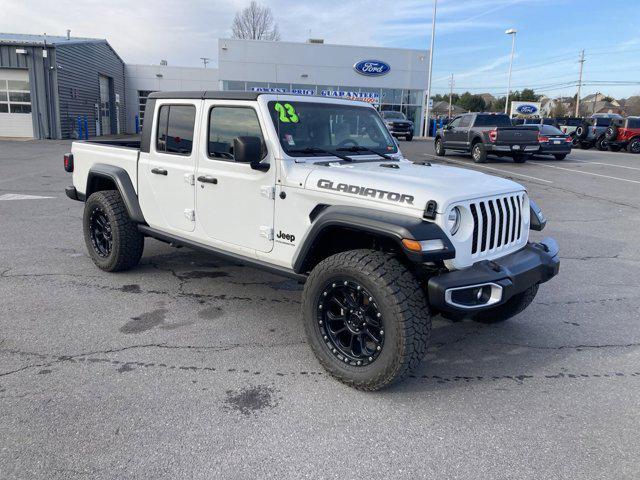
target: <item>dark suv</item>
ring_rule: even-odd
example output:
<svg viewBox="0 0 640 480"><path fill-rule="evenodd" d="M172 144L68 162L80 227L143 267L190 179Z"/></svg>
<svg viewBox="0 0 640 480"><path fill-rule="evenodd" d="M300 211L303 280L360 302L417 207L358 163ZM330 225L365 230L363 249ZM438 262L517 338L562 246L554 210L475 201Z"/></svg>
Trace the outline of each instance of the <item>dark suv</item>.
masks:
<svg viewBox="0 0 640 480"><path fill-rule="evenodd" d="M396 111L382 111L381 114L383 120L387 128L392 135L396 137L404 137L407 141L411 141L413 139L414 131L414 125L412 121L407 119L404 113Z"/></svg>
<svg viewBox="0 0 640 480"><path fill-rule="evenodd" d="M609 149L612 151L618 151L625 148L631 153L640 153L640 117L629 117L622 120L614 120L610 126L605 130L605 137L609 143Z"/></svg>
<svg viewBox="0 0 640 480"><path fill-rule="evenodd" d="M606 129L611 126L613 120L623 120L623 116L616 114L594 114L592 117L584 121L581 125L577 127L574 134L574 138L579 146L584 149L588 149L594 146L599 150L603 151L608 149L609 142L605 136Z"/></svg>

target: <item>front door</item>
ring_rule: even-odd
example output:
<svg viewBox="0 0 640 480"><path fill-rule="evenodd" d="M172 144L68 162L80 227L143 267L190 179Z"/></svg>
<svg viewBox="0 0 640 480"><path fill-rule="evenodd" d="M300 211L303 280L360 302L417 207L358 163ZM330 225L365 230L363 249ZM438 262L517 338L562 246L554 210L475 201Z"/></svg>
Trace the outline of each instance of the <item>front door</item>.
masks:
<svg viewBox="0 0 640 480"><path fill-rule="evenodd" d="M456 140L456 131L458 128L462 117L456 117L443 129L444 143L445 147L451 148L460 144Z"/></svg>
<svg viewBox="0 0 640 480"><path fill-rule="evenodd" d="M100 115L101 135L111 135L111 111L112 105L110 93L110 81L109 77L101 75L99 76L100 98Z"/></svg>
<svg viewBox="0 0 640 480"><path fill-rule="evenodd" d="M153 124L151 118L147 118L145 128L152 128L152 139L149 153L141 152L138 171L139 179L139 193L140 205L147 222L151 227L173 232L178 234L182 231L190 232L195 229L195 166L198 125L198 111L202 102L192 103L184 102L158 103L154 113Z"/></svg>
<svg viewBox="0 0 640 480"><path fill-rule="evenodd" d="M214 242L220 242L255 251L268 252L273 249L275 166L272 155L264 145L263 149L263 163L270 163L271 167L268 171L254 170L249 164L236 162L233 153L234 138L241 136L255 136L261 138L265 144L257 113L251 104L239 102L206 101L203 121L207 121L206 130L207 138L200 142L205 147L200 150L196 176L196 216L199 227Z"/></svg>

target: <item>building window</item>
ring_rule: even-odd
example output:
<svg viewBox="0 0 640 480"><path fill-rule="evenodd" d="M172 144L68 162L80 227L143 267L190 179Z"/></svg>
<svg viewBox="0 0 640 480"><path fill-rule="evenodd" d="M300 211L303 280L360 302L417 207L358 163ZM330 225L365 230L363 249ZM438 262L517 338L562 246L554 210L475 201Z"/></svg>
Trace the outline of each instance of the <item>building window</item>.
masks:
<svg viewBox="0 0 640 480"><path fill-rule="evenodd" d="M0 113L12 113L31 114L31 102L29 82L0 79Z"/></svg>
<svg viewBox="0 0 640 480"><path fill-rule="evenodd" d="M155 91L140 90L138 92L139 104L139 108L138 112L140 129L142 129L145 109L148 96Z"/></svg>
<svg viewBox="0 0 640 480"><path fill-rule="evenodd" d="M192 150L196 110L195 106L189 105L162 105L159 112L157 136L156 141L156 151L161 152L187 156L191 154Z"/></svg>

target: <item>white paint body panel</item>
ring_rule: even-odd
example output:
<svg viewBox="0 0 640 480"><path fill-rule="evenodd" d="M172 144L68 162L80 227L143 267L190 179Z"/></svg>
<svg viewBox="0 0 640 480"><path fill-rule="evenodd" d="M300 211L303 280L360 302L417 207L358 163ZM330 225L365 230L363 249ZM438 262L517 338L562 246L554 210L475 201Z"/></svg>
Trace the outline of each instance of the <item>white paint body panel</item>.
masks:
<svg viewBox="0 0 640 480"><path fill-rule="evenodd" d="M318 165L335 157L289 158L282 149L268 111L268 101L279 99L277 95L261 95L256 101L188 100L158 100L157 106L166 103L195 105L197 110L194 146L191 157L178 157L179 163L163 158L171 156L155 152L155 142L152 138L150 154L141 153L136 173L137 151L78 142L72 144L75 161L74 184L80 193L85 191L87 173L94 163L106 163L126 169L136 187L144 216L150 226L163 232L283 267L292 268L298 250L303 243L311 225L309 213L319 204L355 206L422 218L428 200L437 200L438 208L435 222L446 231L445 216L454 205L468 206L470 201L524 192L524 187L514 182L475 171L439 165L425 166L401 159L396 170L379 166L390 161L373 156L357 156L372 161L341 165ZM249 166L207 158L207 136L209 108L214 105L240 105L256 108L269 154L266 161L272 165L268 172L253 170ZM528 240L528 203L527 199L526 229L518 241L482 256L470 254L469 230L474 220L463 214L461 233L449 236L457 250L457 258L446 263L450 269L464 268L484 258L498 258L521 248ZM318 187L321 180L410 195L414 201L402 203ZM175 171L175 183L164 182L168 178L147 174L154 165ZM218 179L218 185L206 184L196 181L199 175L212 175ZM183 213L185 208L195 208L195 221L188 225ZM345 104L344 100L314 97L313 102ZM183 174L193 173L197 178L192 187L182 180ZM261 190L275 185L275 198L267 198ZM288 97L292 101L312 101L309 97ZM264 232L270 226L276 237L271 240ZM279 231L290 235L294 240L278 238ZM374 108L359 102L348 102L363 108ZM280 199L280 192L286 193L286 199Z"/></svg>

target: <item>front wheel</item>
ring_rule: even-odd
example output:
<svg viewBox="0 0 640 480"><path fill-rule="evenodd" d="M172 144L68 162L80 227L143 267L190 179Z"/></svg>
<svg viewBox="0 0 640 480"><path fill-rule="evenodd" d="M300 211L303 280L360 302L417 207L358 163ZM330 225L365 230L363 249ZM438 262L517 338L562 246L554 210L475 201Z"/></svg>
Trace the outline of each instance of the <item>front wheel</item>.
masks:
<svg viewBox="0 0 640 480"><path fill-rule="evenodd" d="M441 138L437 138L435 142L435 154L438 156L444 156L446 152L444 146L443 141Z"/></svg>
<svg viewBox="0 0 640 480"><path fill-rule="evenodd" d="M476 321L481 323L490 324L503 322L520 313L530 305L535 297L539 287L537 283L522 292L515 295L503 304L499 306L477 313L472 318Z"/></svg>
<svg viewBox="0 0 640 480"><path fill-rule="evenodd" d="M392 256L378 251L361 249L339 253L325 259L314 268L304 286L302 306L306 334L312 350L325 369L338 380L357 389L373 391L383 388L404 377L420 363L426 351L431 329L431 318L425 296L418 281L408 269Z"/></svg>
<svg viewBox="0 0 640 480"><path fill-rule="evenodd" d="M144 246L144 237L138 230L136 224L130 219L125 205L118 191L110 190L92 193L86 202L83 216L84 238L88 252L93 261L100 269L111 272L130 269L137 265L142 255Z"/></svg>
<svg viewBox="0 0 640 480"><path fill-rule="evenodd" d="M472 157L475 163L485 163L487 159L487 153L483 146L481 142L476 142L472 147Z"/></svg>
<svg viewBox="0 0 640 480"><path fill-rule="evenodd" d="M595 145L598 151L604 151L608 150L609 141L603 136L602 136L597 139Z"/></svg>
<svg viewBox="0 0 640 480"><path fill-rule="evenodd" d="M640 137L638 137L631 140L627 148L628 152L636 154L640 154Z"/></svg>

